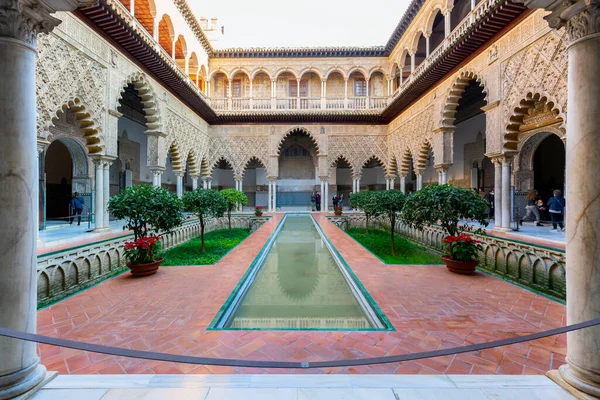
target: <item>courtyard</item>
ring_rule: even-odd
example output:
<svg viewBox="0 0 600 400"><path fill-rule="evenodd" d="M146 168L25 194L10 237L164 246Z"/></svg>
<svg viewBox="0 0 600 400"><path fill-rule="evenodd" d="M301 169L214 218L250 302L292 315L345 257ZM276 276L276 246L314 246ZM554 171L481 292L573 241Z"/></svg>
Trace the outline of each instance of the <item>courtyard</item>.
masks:
<svg viewBox="0 0 600 400"><path fill-rule="evenodd" d="M315 361L376 357L434 350L507 338L559 327L565 324L565 307L560 303L481 272L471 277L449 273L442 265L422 266L386 265L319 213L313 216L393 326L393 331L352 332L346 331L208 330L209 325L276 227L283 214L277 212L269 221L213 266L162 267L156 275L140 279L124 273L38 311L38 332L44 335L118 347L169 353L244 360ZM271 373L378 374L491 374L540 375L565 363L566 339L561 335L546 339L471 353L408 362L328 369L290 370L188 365L116 357L44 345L37 346L42 362L48 369L64 374L255 374Z"/></svg>

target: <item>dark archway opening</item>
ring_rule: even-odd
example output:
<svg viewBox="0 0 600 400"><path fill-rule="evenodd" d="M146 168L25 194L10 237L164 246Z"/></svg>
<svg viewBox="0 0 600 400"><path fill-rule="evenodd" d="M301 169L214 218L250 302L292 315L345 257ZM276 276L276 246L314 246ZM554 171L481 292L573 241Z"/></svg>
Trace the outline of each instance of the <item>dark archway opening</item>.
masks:
<svg viewBox="0 0 600 400"><path fill-rule="evenodd" d="M46 198L46 205L45 209L46 217L46 221L54 220L65 223L68 222L69 210L69 206L71 198L72 190L73 168L74 166L70 151L61 141L57 140L50 144L45 153Z"/></svg>
<svg viewBox="0 0 600 400"><path fill-rule="evenodd" d="M562 141L557 135L551 134L540 143L534 154L533 166L534 172L534 188L537 189L545 204L552 196L553 190L557 189L564 192L565 176L565 147Z"/></svg>

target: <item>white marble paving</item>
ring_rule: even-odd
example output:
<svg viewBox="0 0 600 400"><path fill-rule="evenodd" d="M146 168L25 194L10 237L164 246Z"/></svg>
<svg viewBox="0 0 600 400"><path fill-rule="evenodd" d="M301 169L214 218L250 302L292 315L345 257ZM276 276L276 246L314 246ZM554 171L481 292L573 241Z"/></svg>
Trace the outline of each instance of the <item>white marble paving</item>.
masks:
<svg viewBox="0 0 600 400"><path fill-rule="evenodd" d="M551 380L545 376L539 375L447 375L447 377L456 387L461 388L528 388L532 387L539 388L554 388L558 386Z"/></svg>
<svg viewBox="0 0 600 400"><path fill-rule="evenodd" d="M49 389L45 388L37 393L30 399L35 400L55 400L59 399L64 400L79 400L83 399L88 400L101 400L108 391L110 389Z"/></svg>
<svg viewBox="0 0 600 400"><path fill-rule="evenodd" d="M128 400L132 399L139 400L164 400L168 399L179 400L205 400L209 391L209 388L146 388L142 389L110 389L101 400Z"/></svg>
<svg viewBox="0 0 600 400"><path fill-rule="evenodd" d="M83 389L96 388L101 389L105 388L109 389L114 388L143 388L148 387L150 380L156 375L60 375L43 387L46 389Z"/></svg>
<svg viewBox="0 0 600 400"><path fill-rule="evenodd" d="M298 390L298 400L379 400L397 400L392 390L387 388L386 389L376 388L350 388L302 388Z"/></svg>
<svg viewBox="0 0 600 400"><path fill-rule="evenodd" d="M298 394L298 390L293 388L211 388L205 400L297 400Z"/></svg>
<svg viewBox="0 0 600 400"><path fill-rule="evenodd" d="M569 400L575 398L566 391L544 376L514 376L418 375L284 375L67 375L57 377L32 398L36 400L160 400L164 399L189 400L224 400L231 399L252 400L256 399L265 400L275 399L288 400L409 400Z"/></svg>
<svg viewBox="0 0 600 400"><path fill-rule="evenodd" d="M393 390L396 395L396 400L491 400L481 389L469 389L447 388L443 389L427 388L401 388Z"/></svg>

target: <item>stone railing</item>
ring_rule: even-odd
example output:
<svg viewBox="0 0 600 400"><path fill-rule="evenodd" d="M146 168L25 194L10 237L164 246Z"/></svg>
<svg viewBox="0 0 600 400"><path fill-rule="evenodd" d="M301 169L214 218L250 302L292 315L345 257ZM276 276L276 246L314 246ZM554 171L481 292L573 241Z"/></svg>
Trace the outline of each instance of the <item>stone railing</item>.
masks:
<svg viewBox="0 0 600 400"><path fill-rule="evenodd" d="M118 274L126 269L123 245L125 241L132 240L133 234L126 233L124 235L38 256L37 278L38 308L59 300L71 294ZM200 235L200 225L197 219L188 221L170 233L163 235L163 248L168 249ZM250 214L232 215L232 228L246 228L253 232L268 221L270 217L256 217ZM206 225L205 232L227 227L227 218L210 219Z"/></svg>
<svg viewBox="0 0 600 400"><path fill-rule="evenodd" d="M506 279L560 299L566 299L565 252L562 250L495 236L491 235L474 235L482 242L484 249L480 256L481 263L479 267ZM400 222L396 226L396 230L400 235L440 253L444 251L442 242L444 235L443 230L437 226L425 227L421 230L414 229ZM337 217L327 217L332 223L344 230L350 227L365 227L365 215L357 212ZM389 223L384 219L374 219L370 224L389 230Z"/></svg>
<svg viewBox="0 0 600 400"><path fill-rule="evenodd" d="M235 111L302 110L381 110L387 106L389 99L388 97L350 97L346 98L342 97L320 99L322 98L294 97L278 97L274 99L266 98L233 98L213 97L209 99L211 107L217 111Z"/></svg>

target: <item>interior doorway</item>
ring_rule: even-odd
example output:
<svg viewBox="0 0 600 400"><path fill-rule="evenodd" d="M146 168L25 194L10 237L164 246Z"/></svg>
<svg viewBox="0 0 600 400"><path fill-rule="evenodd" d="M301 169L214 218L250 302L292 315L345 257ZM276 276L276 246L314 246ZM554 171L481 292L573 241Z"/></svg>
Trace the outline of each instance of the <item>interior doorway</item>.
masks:
<svg viewBox="0 0 600 400"><path fill-rule="evenodd" d="M54 223L68 223L69 209L69 204L72 192L73 168L73 161L69 149L60 140L56 140L49 145L45 153L45 178L46 182L45 203L45 218L47 222L51 221Z"/></svg>

